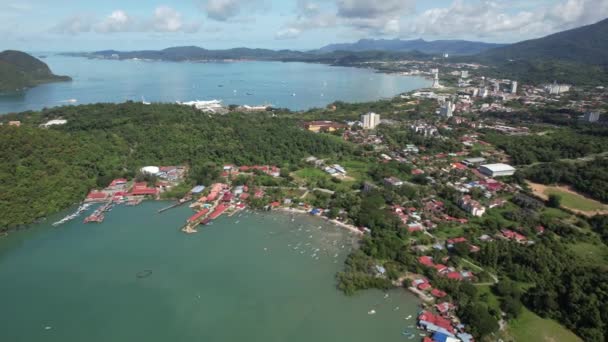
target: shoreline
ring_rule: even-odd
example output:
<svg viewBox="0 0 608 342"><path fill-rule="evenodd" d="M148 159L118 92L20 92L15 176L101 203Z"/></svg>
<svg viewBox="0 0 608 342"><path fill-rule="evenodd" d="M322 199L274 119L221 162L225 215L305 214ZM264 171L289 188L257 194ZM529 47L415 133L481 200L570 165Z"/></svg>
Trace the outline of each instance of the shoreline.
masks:
<svg viewBox="0 0 608 342"><path fill-rule="evenodd" d="M356 227L352 225L339 221L335 219L330 219L326 217L320 216L314 216L320 218L335 225L345 229L355 234L363 236L365 234ZM273 210L281 211L286 213L303 214L310 214L306 211L301 209L289 208L280 207Z"/></svg>

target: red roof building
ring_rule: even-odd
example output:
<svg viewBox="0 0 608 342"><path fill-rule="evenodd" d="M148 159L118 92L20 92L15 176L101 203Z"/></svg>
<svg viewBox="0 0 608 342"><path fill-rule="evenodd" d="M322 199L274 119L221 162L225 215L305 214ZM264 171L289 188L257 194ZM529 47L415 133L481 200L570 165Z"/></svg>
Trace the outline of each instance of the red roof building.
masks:
<svg viewBox="0 0 608 342"><path fill-rule="evenodd" d="M435 315L429 312L425 311L424 311L419 315L418 319L421 321L424 321L435 325L445 329L452 333L454 332L454 329L450 321L438 315Z"/></svg>
<svg viewBox="0 0 608 342"><path fill-rule="evenodd" d="M421 264L429 267L433 267L434 265L433 258L429 256L422 256L418 258L419 263L421 263Z"/></svg>
<svg viewBox="0 0 608 342"><path fill-rule="evenodd" d="M136 196L157 195L158 191L156 188L149 188L146 182L139 182L135 183L131 191L131 195Z"/></svg>
<svg viewBox="0 0 608 342"><path fill-rule="evenodd" d="M418 289L423 290L421 291L425 291L429 289L432 289L432 286L428 283L422 283L418 285Z"/></svg>
<svg viewBox="0 0 608 342"><path fill-rule="evenodd" d="M459 281L463 279L461 274L459 272L453 271L455 272L450 272L446 274L446 277L449 279L453 280L457 280Z"/></svg>
<svg viewBox="0 0 608 342"><path fill-rule="evenodd" d="M108 199L108 194L100 191L94 190L93 190L88 194L86 199L90 201L105 200L107 197Z"/></svg>
<svg viewBox="0 0 608 342"><path fill-rule="evenodd" d="M445 265L441 264L437 264L435 265L434 266L434 267L438 273L441 273L445 271L448 267Z"/></svg>
<svg viewBox="0 0 608 342"><path fill-rule="evenodd" d="M448 295L447 294L447 293L438 289L434 289L430 291L432 292L431 293L434 297L438 298L442 298Z"/></svg>
<svg viewBox="0 0 608 342"><path fill-rule="evenodd" d="M191 216L188 220L188 222L194 222L199 219L201 218L209 212L209 209L204 209Z"/></svg>
<svg viewBox="0 0 608 342"><path fill-rule="evenodd" d="M462 243L467 241L467 239L463 237L456 237L458 238L448 239L447 242L449 244L453 244Z"/></svg>
<svg viewBox="0 0 608 342"><path fill-rule="evenodd" d="M125 185L127 182L127 180L122 178L120 178L112 181L109 186L112 187L118 186L121 185Z"/></svg>

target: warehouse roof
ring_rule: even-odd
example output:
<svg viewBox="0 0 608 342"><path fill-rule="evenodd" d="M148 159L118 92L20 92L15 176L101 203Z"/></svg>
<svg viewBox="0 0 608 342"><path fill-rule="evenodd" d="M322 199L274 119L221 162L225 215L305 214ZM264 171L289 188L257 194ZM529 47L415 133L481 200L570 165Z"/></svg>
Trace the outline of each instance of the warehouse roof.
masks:
<svg viewBox="0 0 608 342"><path fill-rule="evenodd" d="M515 171L516 169L511 166L507 164L498 163L496 164L490 164L482 165L481 168L484 168L493 172L498 172Z"/></svg>

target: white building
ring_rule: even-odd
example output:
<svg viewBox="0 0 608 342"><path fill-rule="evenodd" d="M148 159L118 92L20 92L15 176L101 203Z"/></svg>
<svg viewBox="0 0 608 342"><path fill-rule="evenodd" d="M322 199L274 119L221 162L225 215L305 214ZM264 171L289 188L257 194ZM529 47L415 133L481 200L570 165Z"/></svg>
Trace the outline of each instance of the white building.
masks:
<svg viewBox="0 0 608 342"><path fill-rule="evenodd" d="M450 101L446 101L444 105L441 107L440 112L440 116L441 116L445 118L449 118L453 116L453 112L455 108L455 104L451 104L453 103Z"/></svg>
<svg viewBox="0 0 608 342"><path fill-rule="evenodd" d="M518 83L517 81L512 81L511 86L511 92L512 94L516 94L517 93Z"/></svg>
<svg viewBox="0 0 608 342"><path fill-rule="evenodd" d="M431 73L433 74L433 81L432 88L441 88L441 86L439 82L439 70L437 69L431 69Z"/></svg>
<svg viewBox="0 0 608 342"><path fill-rule="evenodd" d="M65 125L67 122L67 120L61 119L53 119L55 120L51 120L45 123L40 125L40 127L47 128L51 126L60 125Z"/></svg>
<svg viewBox="0 0 608 342"><path fill-rule="evenodd" d="M562 84L552 83L554 84L549 84L544 87L547 92L552 95L557 95L568 92L570 90L571 86L571 85L566 84Z"/></svg>
<svg viewBox="0 0 608 342"><path fill-rule="evenodd" d="M379 115L375 113L371 112L361 116L361 121L363 124L363 129L375 129L380 122L380 115Z"/></svg>
<svg viewBox="0 0 608 342"><path fill-rule="evenodd" d="M218 113L226 110L225 109L220 100L202 101L198 101L180 102L177 103L186 106L194 107L199 110L210 113Z"/></svg>
<svg viewBox="0 0 608 342"><path fill-rule="evenodd" d="M511 166L507 164L498 163L496 164L488 164L480 166L479 171L485 175L492 177L496 177L509 176L513 175L515 173L516 169Z"/></svg>
<svg viewBox="0 0 608 342"><path fill-rule="evenodd" d="M599 121L600 115L600 113L598 112L588 112L584 114L583 120L586 122L593 123Z"/></svg>
<svg viewBox="0 0 608 342"><path fill-rule="evenodd" d="M465 79L469 77L469 72L467 70L463 70L462 72L461 70L461 78Z"/></svg>
<svg viewBox="0 0 608 342"><path fill-rule="evenodd" d="M484 215L487 209L483 206L477 201L473 199L469 196L468 195L461 198L458 203L462 209L466 211L472 215L478 217L480 217Z"/></svg>
<svg viewBox="0 0 608 342"><path fill-rule="evenodd" d="M160 172L160 168L155 166L147 166L140 169L141 173L152 175L156 175Z"/></svg>
<svg viewBox="0 0 608 342"><path fill-rule="evenodd" d="M488 89L485 87L481 87L483 88L479 88L477 95L478 97L485 98L489 95Z"/></svg>

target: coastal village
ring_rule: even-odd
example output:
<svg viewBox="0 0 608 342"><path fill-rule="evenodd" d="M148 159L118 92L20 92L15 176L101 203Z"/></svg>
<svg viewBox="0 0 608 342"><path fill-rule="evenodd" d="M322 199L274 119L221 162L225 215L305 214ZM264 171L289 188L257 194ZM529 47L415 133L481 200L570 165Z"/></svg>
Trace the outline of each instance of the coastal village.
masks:
<svg viewBox="0 0 608 342"><path fill-rule="evenodd" d="M405 271L379 261L367 270L369 277L390 281L394 286L407 288L421 299L422 305L417 320L417 330L406 329L402 334L407 338L422 337L424 342L474 341L473 335L457 314L458 307L449 290L448 282L469 283L480 289L488 289L499 282L501 276L476 264L471 257L496 240L529 247L544 234L547 228L540 225L531 229L510 225L486 226L484 219L503 215L518 206L544 206L543 201L514 180L517 170L506 153L484 139L487 131L509 136L524 136L535 134L527 125L517 125L497 117L482 115L491 112L508 112L521 106L537 108L563 100L572 86L561 84L548 84L544 87L518 85L517 81L470 76L468 72L479 68L468 65L455 65L450 75L458 78L456 83L446 87L440 83L439 70L433 69L428 72L433 81L432 88L402 95L392 100L389 111L360 113L358 120L336 120L337 105L331 105L315 114L315 120L301 121L301 129L320 134L327 134L361 148L369 162L318 155L307 156L297 167L286 168L278 165L219 165L220 175L217 181L209 184L195 184L161 212L187 204L193 212L179 229L186 234L193 234L223 215L233 215L244 209L277 210L319 216L362 236L373 234L373 227L359 226L350 218L347 208L331 208L335 198L347 194L358 195L382 191L393 198L391 205L377 210L389 211L410 241L408 247L418 266ZM115 179L105 188L91 191L75 214L63 220L73 219L95 202L100 205L84 219L84 223L101 223L116 204L137 205L146 199L161 200L164 193L188 181L189 166L141 166L135 179ZM580 121L600 125L603 113L595 110L592 103L607 101L608 93L599 88L587 95L595 100L568 100L565 105L580 112ZM200 108L207 113L224 112L215 101ZM506 320L501 320L501 331L507 328ZM410 115L422 110L427 111L426 115ZM265 185L258 178L274 180Z"/></svg>

